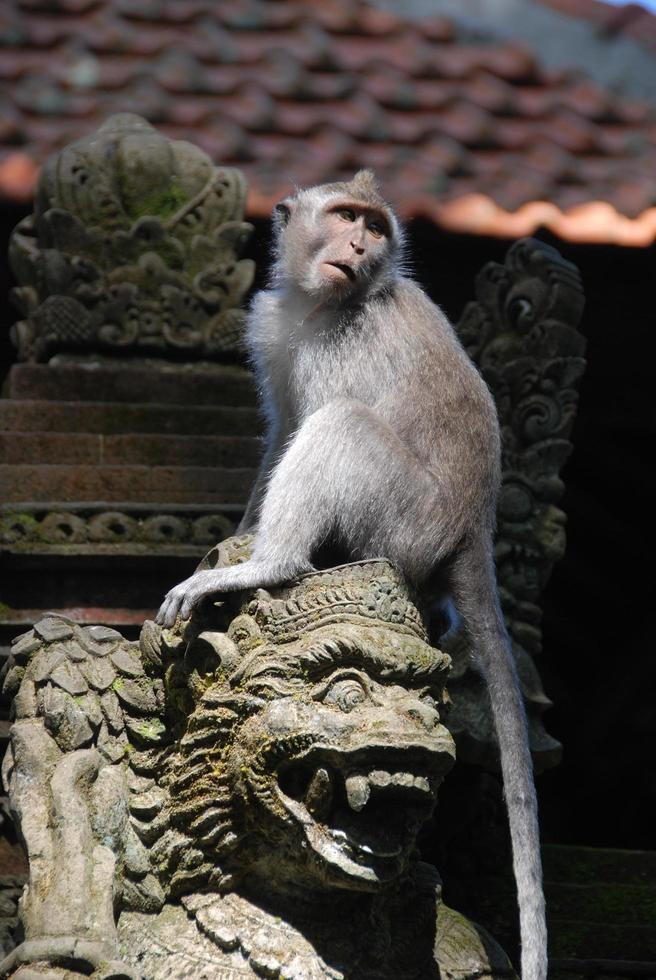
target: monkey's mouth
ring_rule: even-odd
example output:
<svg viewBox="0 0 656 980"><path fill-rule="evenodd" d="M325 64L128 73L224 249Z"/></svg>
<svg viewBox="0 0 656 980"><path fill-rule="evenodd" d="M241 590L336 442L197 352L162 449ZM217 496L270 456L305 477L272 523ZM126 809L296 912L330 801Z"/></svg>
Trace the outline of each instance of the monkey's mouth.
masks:
<svg viewBox="0 0 656 980"><path fill-rule="evenodd" d="M350 281L355 281L355 273L351 266L345 263L326 261L324 264L336 270L341 274L341 277Z"/></svg>
<svg viewBox="0 0 656 980"><path fill-rule="evenodd" d="M308 845L323 864L328 863L350 879L358 879L361 887L370 888L397 877L403 869L415 842L419 829L432 813L439 785L453 762L452 743L446 741L442 747L436 739L436 745L428 748L423 745L375 752L365 749L344 753L316 746L303 756L285 763L277 772L279 794L284 806L301 827Z"/></svg>

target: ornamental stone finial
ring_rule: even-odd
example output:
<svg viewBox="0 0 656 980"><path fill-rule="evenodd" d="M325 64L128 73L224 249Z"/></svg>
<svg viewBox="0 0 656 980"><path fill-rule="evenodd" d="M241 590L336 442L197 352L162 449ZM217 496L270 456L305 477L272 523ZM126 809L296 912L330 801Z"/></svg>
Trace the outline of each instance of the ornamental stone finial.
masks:
<svg viewBox="0 0 656 980"><path fill-rule="evenodd" d="M238 257L253 228L243 221L245 182L238 170L216 167L203 151L188 142L169 140L138 116L126 113L109 117L96 133L70 144L47 161L40 176L33 214L17 225L10 242L10 262L19 283L12 296L24 318L13 327L12 336L21 360L44 361L61 350L172 355L214 359L237 348L244 314L239 307L253 279L254 262Z"/></svg>

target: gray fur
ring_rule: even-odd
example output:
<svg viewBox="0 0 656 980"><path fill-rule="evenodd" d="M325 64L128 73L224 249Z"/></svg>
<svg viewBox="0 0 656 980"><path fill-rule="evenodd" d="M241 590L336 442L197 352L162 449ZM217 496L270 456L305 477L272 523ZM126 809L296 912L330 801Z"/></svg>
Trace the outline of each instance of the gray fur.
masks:
<svg viewBox="0 0 656 980"><path fill-rule="evenodd" d="M246 335L268 423L267 450L240 530L255 532L253 560L235 567L199 572L169 592L157 619L170 626L178 615L187 618L196 602L213 593L277 584L312 569L312 553L331 534L346 543L353 560L383 555L393 561L407 578L419 586L440 572L469 631L488 680L499 743L512 841L520 911L523 980L546 979L546 941L536 804L524 712L508 638L498 602L492 548L492 535L500 476L500 437L493 399L446 318L415 283L398 272L402 241L396 217L381 197L371 172L361 172L349 184L333 184L302 191L284 203L278 219L278 255L271 288L254 297ZM361 202L354 221L334 211L342 202ZM375 237L367 224L377 213L389 234Z"/></svg>

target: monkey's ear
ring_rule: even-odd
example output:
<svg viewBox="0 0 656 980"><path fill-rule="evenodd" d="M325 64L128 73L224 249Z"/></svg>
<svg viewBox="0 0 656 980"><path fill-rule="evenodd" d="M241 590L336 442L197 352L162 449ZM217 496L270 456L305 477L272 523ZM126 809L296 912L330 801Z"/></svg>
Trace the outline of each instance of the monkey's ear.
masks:
<svg viewBox="0 0 656 980"><path fill-rule="evenodd" d="M364 192L377 197L380 193L378 181L373 170L368 168L358 171L351 182Z"/></svg>
<svg viewBox="0 0 656 980"><path fill-rule="evenodd" d="M288 224L291 216L291 208L288 202L284 201L275 205L274 210L274 221L280 226L284 226Z"/></svg>

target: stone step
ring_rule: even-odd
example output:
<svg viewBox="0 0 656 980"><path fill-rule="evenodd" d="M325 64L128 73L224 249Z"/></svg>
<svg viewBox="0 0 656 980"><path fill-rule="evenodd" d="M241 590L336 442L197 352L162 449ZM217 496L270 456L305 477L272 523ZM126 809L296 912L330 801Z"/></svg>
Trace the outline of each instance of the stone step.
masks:
<svg viewBox="0 0 656 980"><path fill-rule="evenodd" d="M254 437L172 435L147 434L109 435L75 433L25 432L0 432L0 459L6 464L62 464L111 465L138 464L149 466L253 467L258 465L261 454L261 443Z"/></svg>
<svg viewBox="0 0 656 980"><path fill-rule="evenodd" d="M97 364L68 364L55 366L36 364L16 364L11 367L6 387L6 395L12 399L78 401L133 402L136 392L145 403L253 406L256 400L255 385L251 373L241 367L218 365L201 366L168 364L149 367L107 363Z"/></svg>
<svg viewBox="0 0 656 980"><path fill-rule="evenodd" d="M588 959L625 960L656 962L656 926L616 925L569 920L553 922L551 926L549 943L550 959L555 960L568 958L582 960Z"/></svg>
<svg viewBox="0 0 656 980"><path fill-rule="evenodd" d="M127 433L148 434L146 433L248 436L257 435L262 428L256 408L242 407L155 404L116 402L88 401L82 404L78 401L9 400L0 398L0 431L118 434Z"/></svg>
<svg viewBox="0 0 656 980"><path fill-rule="evenodd" d="M3 503L51 501L67 502L90 501L116 502L120 501L209 504L244 504L248 497L256 472L254 468L236 468L189 466L104 465L100 466L74 465L11 465L1 464L0 469L0 499Z"/></svg>
<svg viewBox="0 0 656 980"><path fill-rule="evenodd" d="M583 847L564 845L544 845L542 849L543 867L545 881L574 884L601 884L617 882L626 885L652 885L656 890L656 851L645 851Z"/></svg>
<svg viewBox="0 0 656 980"><path fill-rule="evenodd" d="M565 884L548 882L544 885L550 920L554 922L564 920L575 920L585 922L656 927L656 886L612 883L608 884Z"/></svg>

